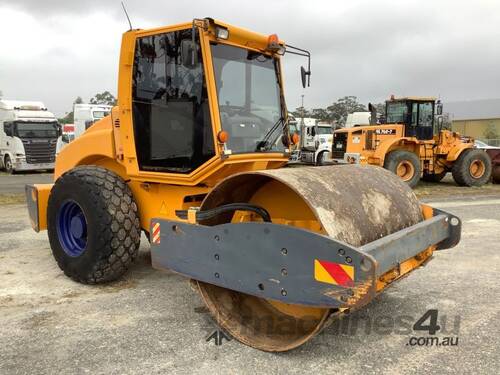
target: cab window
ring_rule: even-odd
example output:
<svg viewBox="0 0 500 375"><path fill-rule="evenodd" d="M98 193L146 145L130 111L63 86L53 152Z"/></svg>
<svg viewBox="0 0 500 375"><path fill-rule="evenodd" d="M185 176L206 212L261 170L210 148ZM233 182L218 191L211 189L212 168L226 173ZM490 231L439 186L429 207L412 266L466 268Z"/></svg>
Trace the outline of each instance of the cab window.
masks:
<svg viewBox="0 0 500 375"><path fill-rule="evenodd" d="M404 123L407 121L406 118L408 112L408 108L406 102L392 102L387 104L386 122L389 123Z"/></svg>
<svg viewBox="0 0 500 375"><path fill-rule="evenodd" d="M428 102L426 103L420 103L419 106L419 114L418 125L421 126L428 127L432 127L433 125L433 107L432 103Z"/></svg>

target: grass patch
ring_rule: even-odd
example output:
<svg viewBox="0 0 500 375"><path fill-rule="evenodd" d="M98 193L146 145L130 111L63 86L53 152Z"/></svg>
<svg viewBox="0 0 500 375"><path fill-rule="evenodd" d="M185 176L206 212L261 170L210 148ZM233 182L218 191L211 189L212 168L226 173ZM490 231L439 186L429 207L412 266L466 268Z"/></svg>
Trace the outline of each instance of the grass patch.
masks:
<svg viewBox="0 0 500 375"><path fill-rule="evenodd" d="M479 187L471 187L459 186L452 182L443 181L438 183L424 182L420 181L418 185L413 189L418 198L438 197L469 196L492 195L500 196L500 184L494 184L490 183Z"/></svg>

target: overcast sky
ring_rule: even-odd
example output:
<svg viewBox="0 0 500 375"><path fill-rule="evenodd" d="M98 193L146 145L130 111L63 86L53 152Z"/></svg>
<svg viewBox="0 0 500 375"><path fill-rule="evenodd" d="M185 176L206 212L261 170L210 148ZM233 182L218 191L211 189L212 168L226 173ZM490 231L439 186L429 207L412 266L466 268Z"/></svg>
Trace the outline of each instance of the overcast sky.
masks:
<svg viewBox="0 0 500 375"><path fill-rule="evenodd" d="M199 0L181 1L125 0L134 28L146 28L188 21L195 17L210 17L266 34L276 33L289 44L310 50L312 54L312 68L311 87L304 90L300 86L299 67L306 62L292 55L285 56L285 78L287 103L291 110L300 105L300 95L305 93L305 106L309 108L327 106L341 96L355 95L364 103L382 101L390 95L438 95L445 101L492 98L500 98L500 1L421 0L417 1L393 0L340 1L301 0L203 1ZM87 102L95 93L108 90L116 94L118 60L121 35L128 27L119 2L115 0L43 0L0 0L0 89L6 99L41 100L59 116L70 110L74 99L79 95Z"/></svg>

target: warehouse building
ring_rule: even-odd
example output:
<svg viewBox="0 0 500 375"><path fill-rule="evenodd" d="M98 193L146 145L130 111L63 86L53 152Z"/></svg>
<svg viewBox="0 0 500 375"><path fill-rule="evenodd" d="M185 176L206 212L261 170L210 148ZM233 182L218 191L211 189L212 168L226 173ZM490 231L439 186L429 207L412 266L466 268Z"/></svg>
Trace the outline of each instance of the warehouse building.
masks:
<svg viewBox="0 0 500 375"><path fill-rule="evenodd" d="M491 144L500 143L500 99L489 99L485 100L478 100L444 103L444 112L449 113L449 119L452 125L452 130L474 138L486 141Z"/></svg>

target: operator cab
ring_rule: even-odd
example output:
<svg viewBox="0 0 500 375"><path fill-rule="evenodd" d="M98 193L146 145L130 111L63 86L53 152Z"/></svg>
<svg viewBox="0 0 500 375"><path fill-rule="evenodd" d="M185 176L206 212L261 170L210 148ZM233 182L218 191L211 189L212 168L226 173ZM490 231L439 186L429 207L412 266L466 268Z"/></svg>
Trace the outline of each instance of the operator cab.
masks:
<svg viewBox="0 0 500 375"><path fill-rule="evenodd" d="M272 160L284 162L288 159L291 142L288 127L286 106L284 101L280 58L286 53L298 54L309 58L308 52L286 45L274 34L268 37L216 22L211 19L204 19L155 33L137 31L132 76L132 116L139 171L189 174L218 159L242 160L244 154L253 154L246 159ZM310 72L302 69L303 85Z"/></svg>
<svg viewBox="0 0 500 375"><path fill-rule="evenodd" d="M435 106L439 115L442 110L441 103L433 98L402 98L396 99L392 97L386 103L386 123L389 124L395 123L404 124L406 137L414 137L420 140L433 140L434 132Z"/></svg>

